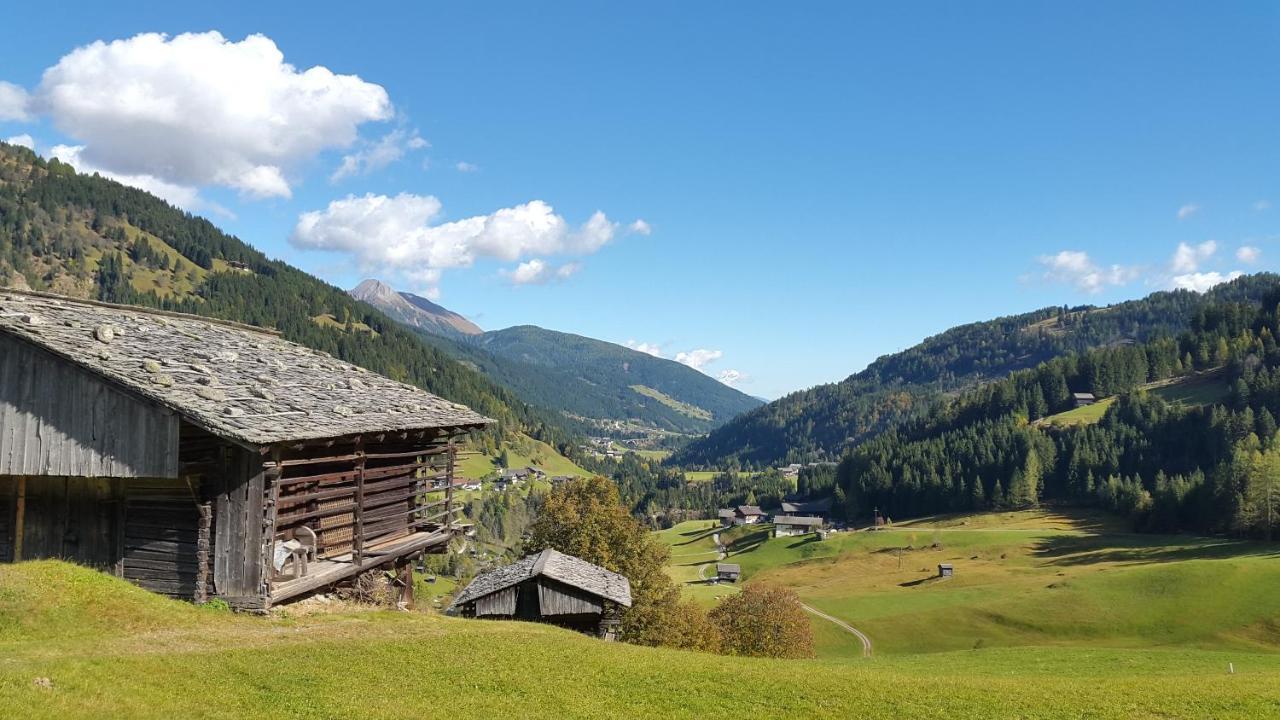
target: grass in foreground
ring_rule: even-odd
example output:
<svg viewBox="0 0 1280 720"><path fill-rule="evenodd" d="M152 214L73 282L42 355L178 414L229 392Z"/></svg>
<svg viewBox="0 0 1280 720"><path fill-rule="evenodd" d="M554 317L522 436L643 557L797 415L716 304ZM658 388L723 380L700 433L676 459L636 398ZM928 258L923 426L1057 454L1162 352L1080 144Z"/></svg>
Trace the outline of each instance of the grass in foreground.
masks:
<svg viewBox="0 0 1280 720"><path fill-rule="evenodd" d="M116 579L61 563L39 562L0 566L0 717L51 718L295 717L299 718L512 717L547 718L752 716L757 717L830 717L1067 718L1274 717L1280 710L1280 654L1173 650L1011 649L971 651L857 661L780 661L735 658L608 644L549 627L519 623L457 620L431 614L357 610L292 617L255 618L207 610L151 596ZM49 678L52 689L37 687L35 678ZM1228 661L1236 663L1236 675L1224 672Z"/></svg>

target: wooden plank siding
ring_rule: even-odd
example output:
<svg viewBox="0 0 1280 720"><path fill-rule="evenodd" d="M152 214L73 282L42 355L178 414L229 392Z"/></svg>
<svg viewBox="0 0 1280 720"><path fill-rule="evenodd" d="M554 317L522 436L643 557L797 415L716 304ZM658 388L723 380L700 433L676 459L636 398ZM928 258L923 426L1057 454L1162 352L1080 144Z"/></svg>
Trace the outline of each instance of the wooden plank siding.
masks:
<svg viewBox="0 0 1280 720"><path fill-rule="evenodd" d="M539 578L537 584L540 612L542 616L601 614L605 608L602 598L585 591L547 578Z"/></svg>
<svg viewBox="0 0 1280 720"><path fill-rule="evenodd" d="M114 386L94 374L19 339L0 333L0 475L75 477L178 477L178 418L172 411L142 400Z"/></svg>
<svg viewBox="0 0 1280 720"><path fill-rule="evenodd" d="M195 599L197 578L200 572L198 557L198 489L183 480L129 480L125 486L125 499L123 546L120 568L124 578L148 590L184 599Z"/></svg>

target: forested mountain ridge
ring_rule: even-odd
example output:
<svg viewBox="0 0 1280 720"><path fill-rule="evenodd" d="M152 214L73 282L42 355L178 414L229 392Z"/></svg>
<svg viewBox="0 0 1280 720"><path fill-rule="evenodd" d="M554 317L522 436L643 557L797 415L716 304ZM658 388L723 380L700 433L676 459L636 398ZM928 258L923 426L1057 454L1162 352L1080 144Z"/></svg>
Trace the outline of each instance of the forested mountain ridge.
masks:
<svg viewBox="0 0 1280 720"><path fill-rule="evenodd" d="M925 415L944 394L979 385L1068 353L1174 335L1187 329L1196 311L1219 302L1260 301L1277 279L1274 275L1263 274L1239 278L1200 295L1189 291L1158 292L1143 298L1106 307L1057 307L955 327L904 351L882 357L846 380L793 393L741 416L683 448L669 462L689 466L719 467L731 462L762 466L818 460L837 460L844 448L867 440L901 422Z"/></svg>
<svg viewBox="0 0 1280 720"><path fill-rule="evenodd" d="M465 362L534 405L579 418L599 432L622 422L624 428L636 431L647 428L657 431L684 434L707 432L743 412L761 406L761 402L698 371L671 360L659 358L612 343L532 326L520 326L494 331L464 334L440 329L431 323L411 322L433 345ZM381 290L367 281L353 292L399 320L398 301L414 302L412 294Z"/></svg>
<svg viewBox="0 0 1280 720"><path fill-rule="evenodd" d="M286 338L467 405L499 422L481 441L489 447L508 433L523 432L550 443L562 452L575 453L577 443L560 416L532 406L444 352L429 345L379 311L343 291L281 261L273 260L202 218L186 213L147 193L97 176L82 175L55 159L46 162L27 149L0 143L0 282L77 296L156 307L277 328Z"/></svg>
<svg viewBox="0 0 1280 720"><path fill-rule="evenodd" d="M1211 302L1188 318L1189 330L1180 336L1062 356L960 395L925 417L898 427L853 449L842 460L833 480L837 512L846 517L866 519L874 509L898 517L973 509L1030 507L1044 500L1097 506L1129 516L1140 530L1214 532L1271 537L1280 520L1280 443L1276 418L1280 411L1280 280L1272 275L1253 279L1269 287L1259 302ZM1091 392L1111 399L1099 421L1060 427L1037 420L1073 407L1071 392ZM1143 388L1151 382L1205 377L1207 373L1222 391L1190 402L1170 402Z"/></svg>

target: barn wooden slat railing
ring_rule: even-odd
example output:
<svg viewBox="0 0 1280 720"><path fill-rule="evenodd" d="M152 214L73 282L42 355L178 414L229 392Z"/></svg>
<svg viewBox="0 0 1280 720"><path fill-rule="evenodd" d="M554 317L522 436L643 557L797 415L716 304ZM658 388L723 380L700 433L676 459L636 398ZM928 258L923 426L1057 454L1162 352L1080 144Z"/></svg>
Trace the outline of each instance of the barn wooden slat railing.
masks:
<svg viewBox="0 0 1280 720"><path fill-rule="evenodd" d="M456 446L447 440L411 447L369 443L358 437L350 445L329 448L326 454L317 456L313 446L306 457L289 457L278 449L262 464L272 492L263 526L275 543L295 538L304 526L316 534L318 560L361 566L366 560L386 554L369 548L384 548L401 540L452 529L461 507L454 499ZM298 578L286 578L285 584Z"/></svg>

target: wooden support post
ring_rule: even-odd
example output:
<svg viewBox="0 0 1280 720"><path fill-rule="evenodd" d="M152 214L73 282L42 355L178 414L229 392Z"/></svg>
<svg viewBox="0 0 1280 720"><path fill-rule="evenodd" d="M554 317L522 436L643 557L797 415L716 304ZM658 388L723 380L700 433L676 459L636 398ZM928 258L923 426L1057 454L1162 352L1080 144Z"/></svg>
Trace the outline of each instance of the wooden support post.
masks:
<svg viewBox="0 0 1280 720"><path fill-rule="evenodd" d="M397 572L397 581L401 584L399 605L402 609L409 610L413 609L414 605L414 562L412 557L404 557L400 562Z"/></svg>
<svg viewBox="0 0 1280 720"><path fill-rule="evenodd" d="M280 481L283 475L283 467L281 463L281 450L279 446L275 446L270 449L275 466L264 471L264 481L269 486L264 489L263 540L263 595L269 598L274 586L275 578L274 557L280 486Z"/></svg>
<svg viewBox="0 0 1280 720"><path fill-rule="evenodd" d="M197 504L198 517L197 532L197 572L195 584L194 601L198 603L204 603L208 601L209 593L210 557L211 540L210 536L212 520L212 506L208 501Z"/></svg>
<svg viewBox="0 0 1280 720"><path fill-rule="evenodd" d="M17 481L16 515L15 520L15 531L13 549L13 561L17 562L22 560L23 542L25 519L26 489L26 476L18 476Z"/></svg>
<svg viewBox="0 0 1280 720"><path fill-rule="evenodd" d="M447 467L446 472L447 483L446 490L446 499L444 521L445 529L451 529L453 525L453 520L452 516L453 508L453 498L455 478L455 463L456 449L450 439L448 446L448 450L446 456Z"/></svg>
<svg viewBox="0 0 1280 720"><path fill-rule="evenodd" d="M359 438L356 443L357 453L356 493L354 515L353 554L353 560L358 566L363 560L364 530L364 517L365 471L366 459L363 447L363 438Z"/></svg>

